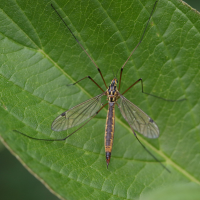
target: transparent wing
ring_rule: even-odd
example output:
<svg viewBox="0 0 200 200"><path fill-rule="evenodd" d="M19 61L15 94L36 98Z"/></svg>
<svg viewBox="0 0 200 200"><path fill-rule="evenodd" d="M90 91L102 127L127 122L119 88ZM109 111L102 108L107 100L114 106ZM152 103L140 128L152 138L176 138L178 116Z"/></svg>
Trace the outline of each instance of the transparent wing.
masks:
<svg viewBox="0 0 200 200"><path fill-rule="evenodd" d="M60 131L68 129L78 125L79 124L83 122L93 115L100 109L101 105L101 98L106 94L104 93L101 94L86 101L64 112L55 119L52 124L51 129L54 131Z"/></svg>
<svg viewBox="0 0 200 200"><path fill-rule="evenodd" d="M119 94L121 100L119 102L118 106L120 110L120 111L124 118L129 124L132 128L146 137L151 138L157 138L159 135L159 129L155 122L145 113L139 108L123 96L124 95Z"/></svg>

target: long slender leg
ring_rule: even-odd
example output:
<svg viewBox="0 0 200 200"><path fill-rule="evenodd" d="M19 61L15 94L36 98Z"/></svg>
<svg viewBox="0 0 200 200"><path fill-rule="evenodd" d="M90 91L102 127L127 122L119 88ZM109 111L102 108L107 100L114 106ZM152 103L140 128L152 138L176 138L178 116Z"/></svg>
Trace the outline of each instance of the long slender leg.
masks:
<svg viewBox="0 0 200 200"><path fill-rule="evenodd" d="M143 92L143 83L141 78L139 79L134 83L126 90L121 94L123 95L124 94L131 88L140 81L142 82L142 94Z"/></svg>
<svg viewBox="0 0 200 200"><path fill-rule="evenodd" d="M155 160L165 169L170 173L172 172L164 165L151 153L141 142L137 136L134 130L132 129L133 132L136 138L143 148L151 155L154 159Z"/></svg>
<svg viewBox="0 0 200 200"><path fill-rule="evenodd" d="M139 79L134 83L126 90L121 94L123 95L124 94L131 88L140 81L141 81L142 91L142 93L153 96L154 97L167 101L173 101L171 102L180 101L186 100L186 98L178 100L176 100L166 99L152 94L144 92L143 89L143 81L141 77L140 79Z"/></svg>
<svg viewBox="0 0 200 200"><path fill-rule="evenodd" d="M67 137L60 139L41 139L29 136L17 130L13 130L13 131L22 135L31 139L37 140L48 141L63 141L65 140L73 134L79 130L85 125L99 113L108 103L107 103L103 105L94 115L81 126L69 135Z"/></svg>
<svg viewBox="0 0 200 200"><path fill-rule="evenodd" d="M81 44L73 33L69 27L57 11L51 3L51 5L52 7L57 14L63 22L70 32L80 46L90 59L96 67L101 76L104 83L107 89L107 86L104 79L102 74L98 66L97 65L88 53Z"/></svg>
<svg viewBox="0 0 200 200"><path fill-rule="evenodd" d="M104 90L98 85L99 84L95 82L90 76L87 76L83 78L76 82L72 84L70 84L66 85L69 86L74 85L81 81L87 78L88 78L92 81L104 92Z"/></svg>
<svg viewBox="0 0 200 200"><path fill-rule="evenodd" d="M119 85L118 90L120 90L121 81L123 69L130 58L135 51L142 41L147 28L151 18L156 5L158 1L157 0L154 4L154 5L149 18L144 31L141 38L139 42L131 53L128 58L123 65L121 69L120 76Z"/></svg>
<svg viewBox="0 0 200 200"><path fill-rule="evenodd" d="M120 91L121 81L123 69L122 67L120 73L120 77L119 84L118 91Z"/></svg>

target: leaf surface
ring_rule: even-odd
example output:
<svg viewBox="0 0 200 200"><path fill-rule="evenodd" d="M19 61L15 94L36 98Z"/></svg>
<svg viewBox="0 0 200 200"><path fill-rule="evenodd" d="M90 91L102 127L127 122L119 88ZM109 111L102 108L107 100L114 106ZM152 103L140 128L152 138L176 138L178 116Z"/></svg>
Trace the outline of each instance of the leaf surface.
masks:
<svg viewBox="0 0 200 200"><path fill-rule="evenodd" d="M144 82L144 91L168 99L179 99L186 98L187 100L179 102L164 101L141 93L141 84L137 85L124 95L128 99L150 116L157 124L161 133L159 139L147 139L138 134L141 141L172 173L170 174L159 165L139 144L117 108L116 113L115 135L111 161L107 171L106 167L104 145L105 120L107 108L103 109L97 116L80 130L63 142L51 142L35 141L11 131L15 129L33 137L42 138L62 138L74 131L77 127L61 132L53 132L50 125L56 117L66 110L102 92L89 80L85 80L73 86L65 86L77 81L86 76L91 76L102 88L106 89L96 68L77 43L51 7L52 2L78 39L100 68L108 86L116 73L124 63L140 39L154 4L154 0L114 1L52 1L28 2L23 0L17 1L0 1L0 99L1 139L10 151L40 180L54 193L63 199L134 199L158 187L169 185L173 183L187 183L192 182L198 186L200 185L199 159L200 139L199 131L200 127L199 104L200 94L198 93L200 78L199 70L200 62L200 14L180 0L159 0L143 41L125 66L123 74L121 91L123 91L141 77ZM102 103L107 103L105 98Z"/></svg>

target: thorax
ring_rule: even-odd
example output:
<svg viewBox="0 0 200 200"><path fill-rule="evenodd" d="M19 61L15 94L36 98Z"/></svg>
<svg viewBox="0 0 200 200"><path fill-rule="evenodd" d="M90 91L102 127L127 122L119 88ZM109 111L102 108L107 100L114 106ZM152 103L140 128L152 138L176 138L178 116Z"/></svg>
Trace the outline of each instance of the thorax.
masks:
<svg viewBox="0 0 200 200"><path fill-rule="evenodd" d="M110 102L115 102L117 100L118 92L116 84L113 80L107 90L107 100Z"/></svg>

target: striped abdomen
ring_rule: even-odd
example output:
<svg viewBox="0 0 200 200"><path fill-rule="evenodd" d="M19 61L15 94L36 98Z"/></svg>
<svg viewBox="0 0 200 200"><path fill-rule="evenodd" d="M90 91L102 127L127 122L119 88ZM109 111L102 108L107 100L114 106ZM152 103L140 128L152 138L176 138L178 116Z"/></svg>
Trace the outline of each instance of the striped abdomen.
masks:
<svg viewBox="0 0 200 200"><path fill-rule="evenodd" d="M106 156L107 168L110 161L111 154L113 143L114 135L115 119L115 104L114 102L110 102L108 103L109 107L108 105L108 110L106 122L105 133L105 138L104 142L105 148Z"/></svg>

